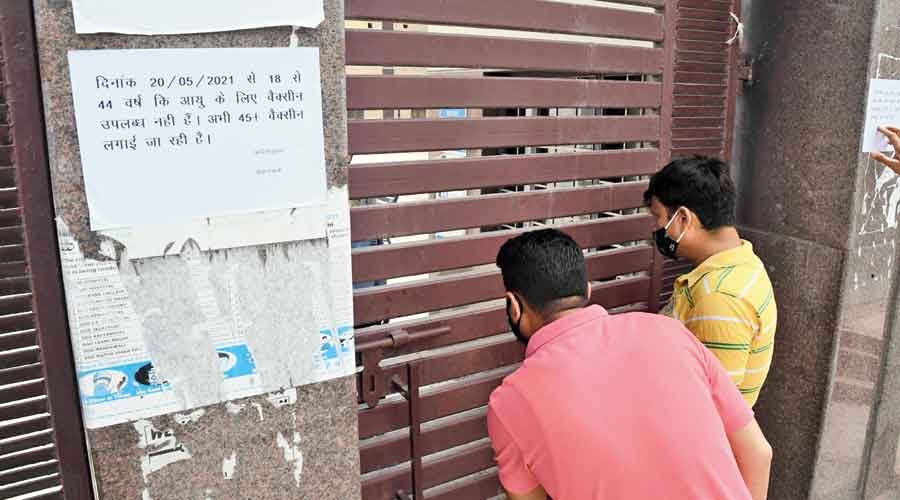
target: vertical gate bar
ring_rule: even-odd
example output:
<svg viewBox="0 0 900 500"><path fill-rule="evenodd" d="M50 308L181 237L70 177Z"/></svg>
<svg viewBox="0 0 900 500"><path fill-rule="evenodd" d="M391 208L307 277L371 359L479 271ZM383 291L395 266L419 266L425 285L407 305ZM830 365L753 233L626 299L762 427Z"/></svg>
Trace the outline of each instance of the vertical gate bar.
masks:
<svg viewBox="0 0 900 500"><path fill-rule="evenodd" d="M729 49L728 66L728 84L726 106L726 116L724 126L723 160L727 162L731 162L732 156L734 139L736 106L737 95L740 83L738 79L738 66L742 57L742 49L739 37L736 37ZM741 14L741 0L732 0L731 12L740 18ZM738 26L735 24L735 33L737 33Z"/></svg>
<svg viewBox="0 0 900 500"><path fill-rule="evenodd" d="M420 368L421 364L418 359L407 364L408 396L409 420L410 426L411 471L413 496L413 500L424 500L423 485L424 480L423 473L420 435L421 431L420 402L419 398L420 392Z"/></svg>
<svg viewBox="0 0 900 500"><path fill-rule="evenodd" d="M32 283L35 318L44 370L56 451L64 497L68 500L84 500L92 498L93 487L84 436L61 274L50 182L49 164L44 124L32 5L30 1L0 1L0 43L5 60L8 104L13 123L14 150L29 270Z"/></svg>
<svg viewBox="0 0 900 500"><path fill-rule="evenodd" d="M669 162L671 158L672 133L674 94L674 72L676 48L676 32L678 12L677 0L666 0L664 9L665 35L663 44L664 52L664 66L662 88L662 102L660 110L660 126L659 163L657 170ZM656 312L661 308L660 299L665 258L657 252L654 252L651 274L648 307L650 312Z"/></svg>

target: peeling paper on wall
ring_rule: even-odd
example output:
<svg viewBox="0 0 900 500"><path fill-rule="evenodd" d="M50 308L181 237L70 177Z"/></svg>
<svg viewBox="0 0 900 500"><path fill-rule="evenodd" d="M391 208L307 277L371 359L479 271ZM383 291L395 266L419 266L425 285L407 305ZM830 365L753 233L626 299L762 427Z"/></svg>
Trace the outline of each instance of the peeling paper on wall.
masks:
<svg viewBox="0 0 900 500"><path fill-rule="evenodd" d="M62 220L58 220L64 279L86 427L95 428L168 413L182 412L235 399L279 391L269 402L277 407L296 402L294 387L355 373L349 215L346 189L330 190L323 225L324 239L206 252L190 239L168 257L131 260L128 246L108 262L85 259L75 238L68 232ZM105 242L106 253L117 253L116 246ZM178 417L185 422L195 421L193 414ZM254 404L262 421L262 407Z"/></svg>
<svg viewBox="0 0 900 500"><path fill-rule="evenodd" d="M199 409L189 413L191 414L176 413L173 418L180 425L185 425L189 423L195 423L199 422L200 418L205 415L205 409Z"/></svg>
<svg viewBox="0 0 900 500"><path fill-rule="evenodd" d="M293 476L296 486L299 488L302 475L303 463L303 454L299 447L301 440L300 434L294 431L292 442L289 442L281 432L278 432L276 436L276 445L282 449L284 460L289 464L293 464Z"/></svg>
<svg viewBox="0 0 900 500"><path fill-rule="evenodd" d="M227 480L233 479L235 471L237 464L237 458L236 451L232 451L231 455L223 459L222 471L223 473L223 478Z"/></svg>
<svg viewBox="0 0 900 500"><path fill-rule="evenodd" d="M149 420L141 420L133 423L135 429L139 436L138 447L147 451L141 458L141 468L144 482L147 483L149 475L171 464L192 458L186 447L179 441L172 430L162 431L155 428Z"/></svg>

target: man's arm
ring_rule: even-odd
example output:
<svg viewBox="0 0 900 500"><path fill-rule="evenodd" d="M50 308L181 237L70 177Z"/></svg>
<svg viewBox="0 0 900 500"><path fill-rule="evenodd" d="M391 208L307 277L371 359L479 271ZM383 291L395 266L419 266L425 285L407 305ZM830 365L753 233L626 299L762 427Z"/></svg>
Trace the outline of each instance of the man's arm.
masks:
<svg viewBox="0 0 900 500"><path fill-rule="evenodd" d="M498 465L500 480L510 500L546 500L547 495L544 489L528 468L521 451L510 433L497 414L493 406L494 400L493 395L487 416L488 430L495 453L495 458Z"/></svg>
<svg viewBox="0 0 900 500"><path fill-rule="evenodd" d="M710 385L711 394L737 464L743 479L754 500L765 500L767 496L769 478L773 452L754 417L753 412L745 402L736 386L732 384L730 378L722 365L710 351L701 348L701 355L705 358L706 370Z"/></svg>
<svg viewBox="0 0 900 500"><path fill-rule="evenodd" d="M757 422L754 418L750 423L739 430L728 435L729 442L742 476L754 500L765 500L767 496L773 452L772 448L763 434Z"/></svg>

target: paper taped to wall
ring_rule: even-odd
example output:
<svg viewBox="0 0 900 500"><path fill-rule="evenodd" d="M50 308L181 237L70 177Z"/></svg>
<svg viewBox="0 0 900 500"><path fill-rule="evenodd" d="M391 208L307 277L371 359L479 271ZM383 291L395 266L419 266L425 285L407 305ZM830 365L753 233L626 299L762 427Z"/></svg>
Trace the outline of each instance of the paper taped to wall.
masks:
<svg viewBox="0 0 900 500"><path fill-rule="evenodd" d="M73 0L74 21L77 33L116 33L146 35L177 34L216 32L287 25L315 28L324 20L323 0L269 0L251 3L242 0Z"/></svg>
<svg viewBox="0 0 900 500"><path fill-rule="evenodd" d="M870 82L866 110L866 117L863 138L863 152L870 152L893 151L884 135L877 131L879 126L900 126L900 80L872 79Z"/></svg>

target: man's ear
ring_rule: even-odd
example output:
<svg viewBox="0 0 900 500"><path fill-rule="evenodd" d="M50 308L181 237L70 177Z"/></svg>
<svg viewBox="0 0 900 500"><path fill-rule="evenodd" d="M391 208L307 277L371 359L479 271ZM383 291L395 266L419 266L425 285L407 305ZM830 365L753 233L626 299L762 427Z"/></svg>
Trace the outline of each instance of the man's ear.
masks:
<svg viewBox="0 0 900 500"><path fill-rule="evenodd" d="M521 309L521 302L517 298L512 292L506 292L505 296L508 306L509 314L511 319L515 322L520 318L523 312Z"/></svg>
<svg viewBox="0 0 900 500"><path fill-rule="evenodd" d="M696 213L690 209L683 206L679 214L682 223L682 227L686 228L695 227L693 228L703 229L702 223Z"/></svg>

